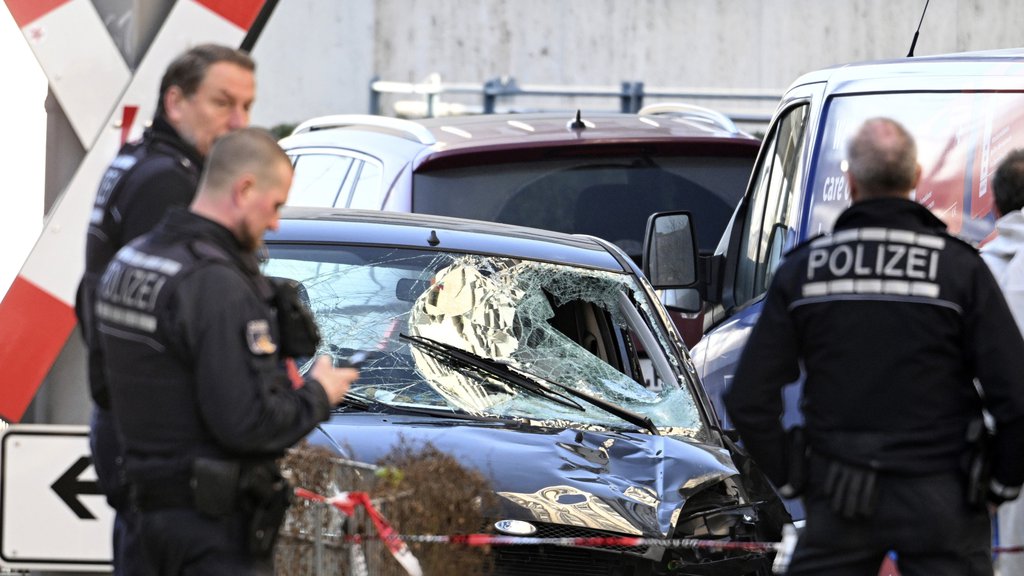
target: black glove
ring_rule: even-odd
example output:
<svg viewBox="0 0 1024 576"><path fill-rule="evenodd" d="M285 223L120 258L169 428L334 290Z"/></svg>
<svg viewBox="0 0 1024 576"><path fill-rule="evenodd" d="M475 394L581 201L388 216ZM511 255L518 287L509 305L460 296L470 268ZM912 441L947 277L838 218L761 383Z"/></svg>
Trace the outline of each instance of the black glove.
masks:
<svg viewBox="0 0 1024 576"><path fill-rule="evenodd" d="M1016 499L1020 494L1021 490L1021 486L1008 486L1001 483L994 478L988 483L986 494L986 500L988 504L997 507L1003 503L1009 501Z"/></svg>
<svg viewBox="0 0 1024 576"><path fill-rule="evenodd" d="M786 471L787 475L785 485L779 488L779 494L785 498L794 498L802 494L806 485L808 461L808 449L804 429L801 425L786 430Z"/></svg>
<svg viewBox="0 0 1024 576"><path fill-rule="evenodd" d="M824 493L829 497L831 510L845 519L865 518L870 517L874 512L876 497L876 485L877 475L875 471L867 468L863 468L837 461L829 461L824 488Z"/></svg>

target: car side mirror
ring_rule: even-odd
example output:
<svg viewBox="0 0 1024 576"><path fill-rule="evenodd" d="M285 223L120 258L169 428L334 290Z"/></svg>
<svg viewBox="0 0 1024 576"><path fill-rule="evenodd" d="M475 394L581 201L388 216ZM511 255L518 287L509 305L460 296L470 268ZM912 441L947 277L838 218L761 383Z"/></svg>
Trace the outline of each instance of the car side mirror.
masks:
<svg viewBox="0 0 1024 576"><path fill-rule="evenodd" d="M642 267L644 273L655 289L695 288L698 282L698 250L695 231L690 213L686 211L652 213L648 220L645 236Z"/></svg>

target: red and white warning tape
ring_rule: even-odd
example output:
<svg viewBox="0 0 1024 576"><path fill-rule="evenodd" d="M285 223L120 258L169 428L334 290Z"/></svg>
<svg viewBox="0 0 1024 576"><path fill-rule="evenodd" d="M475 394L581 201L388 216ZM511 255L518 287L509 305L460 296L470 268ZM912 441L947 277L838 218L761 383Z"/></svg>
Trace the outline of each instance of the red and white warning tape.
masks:
<svg viewBox="0 0 1024 576"><path fill-rule="evenodd" d="M369 495L364 492L347 492L329 498L302 488L295 488L295 496L312 501L327 503L347 515L352 515L357 507L362 507L370 517L377 531L377 536L354 535L344 538L345 542L358 543L369 541L384 541L394 556L410 575L419 576L423 573L419 563L404 542L455 544L473 546L555 545L573 547L646 547L650 546L727 551L765 552L777 550L781 543L767 542L736 542L686 538L680 539L665 539L633 537L530 537L487 534L439 535L402 535L397 533L373 504Z"/></svg>
<svg viewBox="0 0 1024 576"><path fill-rule="evenodd" d="M347 492L329 498L298 487L295 491L296 496L313 501L327 503L349 516L353 515L357 507L363 507L371 519L378 533L380 540L384 541L392 555L406 571L411 576L422 576L423 572L418 560L411 552L403 541L403 537L397 534L388 522L372 503L368 493L364 492Z"/></svg>
<svg viewBox="0 0 1024 576"><path fill-rule="evenodd" d="M378 532L377 536L361 535L350 535L343 538L344 542L360 544L369 541L384 541L392 554L410 575L418 576L423 574L419 563L406 546L405 542L448 544L479 546L551 545L570 547L657 547L681 549L699 549L713 551L778 552L786 557L785 564L792 552L792 545L795 541L795 533L781 542L742 542L687 538L667 539L635 537L534 537L485 534L441 535L399 535L374 506L368 494L364 492L348 492L329 498L298 487L295 491L296 496L312 501L327 503L347 515L352 515L357 507L363 507L373 522ZM992 549L995 554L1024 553L1024 546L998 546Z"/></svg>

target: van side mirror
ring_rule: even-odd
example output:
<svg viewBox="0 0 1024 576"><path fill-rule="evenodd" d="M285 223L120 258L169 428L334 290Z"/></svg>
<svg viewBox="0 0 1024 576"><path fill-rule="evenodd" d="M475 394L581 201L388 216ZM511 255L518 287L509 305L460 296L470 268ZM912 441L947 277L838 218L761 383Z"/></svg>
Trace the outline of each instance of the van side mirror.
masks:
<svg viewBox="0 0 1024 576"><path fill-rule="evenodd" d="M673 211L652 214L648 219L643 250L642 270L655 289L691 288L696 287L698 280L698 248L691 214L686 211Z"/></svg>

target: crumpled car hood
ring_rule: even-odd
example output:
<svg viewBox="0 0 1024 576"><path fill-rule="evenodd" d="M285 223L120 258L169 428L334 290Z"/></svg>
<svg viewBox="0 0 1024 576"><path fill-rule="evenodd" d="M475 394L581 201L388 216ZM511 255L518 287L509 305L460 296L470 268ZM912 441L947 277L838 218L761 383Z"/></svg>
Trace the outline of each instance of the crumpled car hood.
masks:
<svg viewBox="0 0 1024 576"><path fill-rule="evenodd" d="M669 436L656 436L640 433L623 433L523 427L416 416L349 413L334 416L310 436L311 443L352 450L345 456L367 462L377 462L397 446L419 447L427 443L456 457L463 465L476 469L488 477L502 504L501 518L577 526L582 528L651 537L668 537L683 505L688 497L738 472L725 449Z"/></svg>

